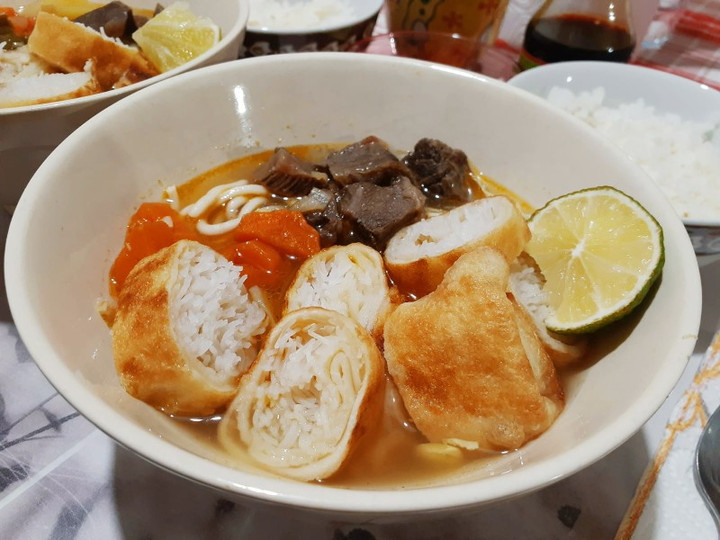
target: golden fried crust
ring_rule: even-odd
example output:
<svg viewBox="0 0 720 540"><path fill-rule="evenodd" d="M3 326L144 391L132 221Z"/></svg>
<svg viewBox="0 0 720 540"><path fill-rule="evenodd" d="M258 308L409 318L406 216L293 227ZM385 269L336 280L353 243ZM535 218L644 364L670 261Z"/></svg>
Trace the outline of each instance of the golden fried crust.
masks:
<svg viewBox="0 0 720 540"><path fill-rule="evenodd" d="M128 77L129 72L134 80L146 79L160 73L138 50L120 45L91 30L62 17L46 12L39 12L34 28L28 40L28 47L30 51L61 71L68 72L78 72L83 71L88 60L92 60L92 72L104 91L114 87L115 83Z"/></svg>
<svg viewBox="0 0 720 540"><path fill-rule="evenodd" d="M386 255L385 262L390 276L401 291L419 297L423 296L434 290L442 280L445 273L459 257L481 246L493 247L503 254L507 261L511 262L521 253L531 236L529 228L525 220L519 211L515 211L507 220L486 234L463 245L433 257L420 257L408 262L400 262L393 260ZM441 215L432 219L442 219ZM466 226L474 226L469 221Z"/></svg>
<svg viewBox="0 0 720 540"><path fill-rule="evenodd" d="M309 307L314 304L303 298L298 291L304 284L316 282L316 274L319 265L331 266L335 257L346 257L356 266L357 272L364 279L371 279L373 283L363 290L359 284L352 298L348 298L348 291L337 288L327 291L327 296L341 295L348 307L340 311L365 327L364 321L358 320L357 313L360 305L366 302L371 294L384 299L379 307L376 318L366 329L378 344L382 344L382 329L387 317L394 307L404 300L397 288L389 285L382 256L375 249L360 243L346 245L338 245L326 248L304 261L298 270L286 293L283 308L283 314L302 307ZM315 304L320 307L327 307L322 301ZM320 289L327 288L327 285L319 284ZM328 275L321 272L321 279Z"/></svg>
<svg viewBox="0 0 720 540"><path fill-rule="evenodd" d="M522 278L523 274L519 272L514 276L517 281L513 283L513 275L511 272L510 291L534 326L535 331L543 346L556 368L560 369L576 362L583 357L587 349L588 342L587 338L581 335L561 335L548 330L543 319L542 312L534 311L532 303L538 301L532 297L532 293L525 293L522 284L523 278L532 284L534 280L540 278L544 284L544 278L535 260L528 253L524 252L517 258L515 266L521 269L531 269L535 276Z"/></svg>
<svg viewBox="0 0 720 540"><path fill-rule="evenodd" d="M214 372L196 359L190 359L179 348L174 337L170 318L168 290L174 278L174 260L180 251L194 242L179 242L140 261L130 273L119 295L116 314L112 329L112 343L116 369L122 385L129 394L167 413L185 416L205 416L215 413L233 398L237 385L228 385L212 378Z"/></svg>
<svg viewBox="0 0 720 540"><path fill-rule="evenodd" d="M507 450L516 449L548 428L562 408L562 393L552 365L533 332L526 325L524 339L530 343L540 376L538 381L534 375L518 325L517 305L506 295L509 267L502 254L493 249L482 247L464 255L450 268L440 286L433 292L414 302L401 305L389 317L385 326L385 356L390 373L416 426L432 443L454 438L477 442L482 449Z"/></svg>
<svg viewBox="0 0 720 540"><path fill-rule="evenodd" d="M515 318L522 344L538 385L538 390L541 395L547 397L561 409L564 405L564 393L556 373L555 365L542 340L539 336L534 321L528 312L509 293L508 297L512 305L515 314Z"/></svg>
<svg viewBox="0 0 720 540"><path fill-rule="evenodd" d="M237 395L229 407L220 425L219 440L229 452L236 453L242 448L249 447L249 452L262 464L280 474L300 480L308 481L327 478L337 473L347 463L348 459L379 425L384 403L385 381L384 360L374 340L366 330L351 318L337 312L318 307L305 307L286 313L269 334L266 341L252 366L242 377ZM276 397L267 391L270 378L269 374L278 370L278 363L286 360L279 340L284 340L286 335L291 332L301 335L314 325L334 328L333 332L343 340L343 348L361 352L362 358L362 371L359 365L354 366L364 374L362 385L357 394L346 394L343 399L355 403L349 419L333 418L334 410L326 411L330 422L347 422L347 428L337 445L330 454L319 454L298 464L293 465L291 456L298 448L273 447L268 443L273 437L253 436L254 431L262 432L265 428L254 425L255 411L264 409ZM351 376L344 372L345 380L336 388L329 386L324 389L328 392L347 392L350 385L347 380ZM313 360L328 369L333 360L332 356L325 358L315 356ZM258 457L264 453L274 455L275 459ZM284 420L280 414L275 421L278 425ZM316 452L314 447L308 454Z"/></svg>

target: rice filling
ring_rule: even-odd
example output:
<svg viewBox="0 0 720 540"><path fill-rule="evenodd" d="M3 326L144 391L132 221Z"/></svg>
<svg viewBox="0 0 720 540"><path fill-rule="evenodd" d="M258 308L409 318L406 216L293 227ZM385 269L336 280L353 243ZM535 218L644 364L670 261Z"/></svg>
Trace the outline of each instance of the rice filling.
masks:
<svg viewBox="0 0 720 540"><path fill-rule="evenodd" d="M336 251L333 257L327 260L319 260L313 265L311 276L300 283L288 300L288 311L302 307L317 306L339 312L355 320L368 331L372 331L382 307L387 301L387 288L378 287L378 283L385 283L385 276L381 269L379 279L373 279L372 273L374 269L370 260L362 260L357 255Z"/></svg>
<svg viewBox="0 0 720 540"><path fill-rule="evenodd" d="M313 462L335 452L349 426L349 421L365 379L365 367L359 351L347 349L345 340L335 335L335 326L313 323L304 329L292 328L279 337L254 393L255 404L251 411L252 439L248 445L251 454L261 462L281 464L286 467L298 466Z"/></svg>
<svg viewBox="0 0 720 540"><path fill-rule="evenodd" d="M240 269L211 250L198 251L185 249L178 255L177 273L169 288L171 301L169 307L175 340L183 351L217 373L222 378L233 379L247 369L258 354L259 338L266 330L269 320L267 313L261 305L251 299L244 285L245 277L240 275Z"/></svg>

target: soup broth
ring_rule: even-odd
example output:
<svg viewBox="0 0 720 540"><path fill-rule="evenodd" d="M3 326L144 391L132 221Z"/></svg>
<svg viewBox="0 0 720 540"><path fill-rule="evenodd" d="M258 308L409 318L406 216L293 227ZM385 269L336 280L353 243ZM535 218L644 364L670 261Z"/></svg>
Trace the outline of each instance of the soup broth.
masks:
<svg viewBox="0 0 720 540"><path fill-rule="evenodd" d="M385 405L381 420L375 431L369 434L337 474L321 482L344 487L373 487L423 483L451 474L456 474L464 468L501 455L489 452L466 450L454 446L431 444L413 425L389 376L386 376ZM198 202L212 189L242 179L251 179L255 170L272 156L273 151L263 151L230 162L208 171L184 183L167 189L164 195L165 200L176 208L183 208ZM510 197L526 215L533 209L518 196L478 171L471 163L470 184L473 199L498 194ZM281 316L284 295L302 260L289 256L290 263L275 287L265 291L275 320ZM222 447L216 429L218 416L211 419L194 419L190 422L179 419L184 429L215 447ZM343 148L345 144L320 144L287 147L294 155L311 162L321 162L331 153ZM212 236L200 234L200 241L222 253L232 240L230 234ZM214 208L194 218L214 222L219 208ZM271 195L269 205L287 206L289 198Z"/></svg>

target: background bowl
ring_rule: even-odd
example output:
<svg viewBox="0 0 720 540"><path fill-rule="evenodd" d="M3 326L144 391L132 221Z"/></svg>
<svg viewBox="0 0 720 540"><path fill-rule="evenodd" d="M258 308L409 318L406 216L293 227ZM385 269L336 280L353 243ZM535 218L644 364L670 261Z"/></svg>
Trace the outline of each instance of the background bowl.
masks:
<svg viewBox="0 0 720 540"><path fill-rule="evenodd" d="M361 519L397 519L410 512L452 510L516 496L555 482L600 459L633 435L663 402L685 368L696 338L700 315L700 278L694 254L684 228L666 198L639 168L588 128L528 93L468 71L405 58L347 53L294 54L291 62L279 55L226 63L176 77L127 97L94 117L65 140L42 165L26 188L10 225L5 256L8 299L18 331L41 370L74 407L120 443L166 469L224 491L225 497L297 507ZM110 333L96 311L96 301L108 293L107 273L122 244L127 220L140 202L160 197L163 187L183 181L230 160L280 145L354 141L371 134L381 137L398 150L410 150L420 137L432 136L463 150L480 170L537 206L562 193L605 183L607 175L654 214L665 230L666 259L663 275L641 310L599 336L586 368L565 378L566 408L549 431L516 452L500 455L435 479L364 489L344 489L325 484L306 484L273 476L248 462L232 466L208 439L198 439L171 419L123 392L113 366Z"/></svg>
<svg viewBox="0 0 720 540"><path fill-rule="evenodd" d="M0 138L0 162L2 166L0 177L0 205L11 206L17 202L23 189L39 165L62 140L89 118L112 103L146 86L181 73L203 66L238 58L244 34L249 11L248 0L218 0L211 2L200 0L187 0L190 8L196 14L208 17L221 27L222 38L218 44L205 53L181 66L144 81L119 89L68 100L44 104L0 109L0 124L2 131ZM156 0L132 0L127 3L135 8L154 9Z"/></svg>
<svg viewBox="0 0 720 540"><path fill-rule="evenodd" d="M355 42L371 35L379 13L384 4L384 0L338 0L338 4L354 7L354 17L340 23L322 24L315 23L305 24L298 18L299 23L291 28L283 27L275 27L270 23L254 18L251 10L241 56L250 57L281 53L325 51L344 51ZM307 3L306 0L288 0L289 5Z"/></svg>
<svg viewBox="0 0 720 540"><path fill-rule="evenodd" d="M510 79L509 84L546 98L553 87L567 88L575 93L592 90L601 86L606 90L603 105L614 107L624 103L631 103L642 98L646 104L654 107L657 113L672 113L687 121L707 122L711 117L720 122L720 92L707 86L682 77L658 70L640 66L608 62L565 62L541 66L521 73ZM703 255L720 253L720 214L714 219L697 219L690 215L682 218L697 254ZM706 195L718 199L718 192L713 192Z"/></svg>
<svg viewBox="0 0 720 540"><path fill-rule="evenodd" d="M454 34L438 32L409 31L397 31L385 34L371 36L355 43L347 51L406 57L430 61L470 70L501 80L507 80L518 72L515 56L509 50L485 45L477 39L469 38Z"/></svg>

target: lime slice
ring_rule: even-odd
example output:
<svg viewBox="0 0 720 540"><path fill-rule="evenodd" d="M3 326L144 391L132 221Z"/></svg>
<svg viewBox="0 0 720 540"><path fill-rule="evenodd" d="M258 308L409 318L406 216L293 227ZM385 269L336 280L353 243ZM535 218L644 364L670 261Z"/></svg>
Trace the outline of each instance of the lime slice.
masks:
<svg viewBox="0 0 720 540"><path fill-rule="evenodd" d="M569 334L592 332L625 316L640 303L661 271L664 261L663 231L659 224L638 202L615 188L602 186L567 194L552 200L532 215L528 223L533 236L525 249L536 261L546 279L545 288L553 313L544 321L549 330Z"/></svg>
<svg viewBox="0 0 720 540"><path fill-rule="evenodd" d="M159 71L164 72L179 66L195 58L215 45L220 39L220 28L208 18L197 16L190 11L187 2L176 2L166 8L147 22L131 35L145 55Z"/></svg>

